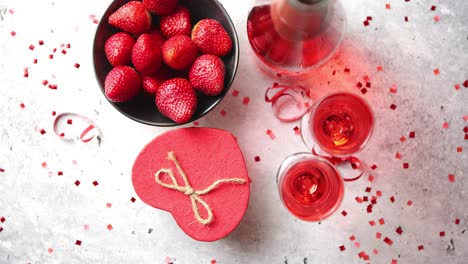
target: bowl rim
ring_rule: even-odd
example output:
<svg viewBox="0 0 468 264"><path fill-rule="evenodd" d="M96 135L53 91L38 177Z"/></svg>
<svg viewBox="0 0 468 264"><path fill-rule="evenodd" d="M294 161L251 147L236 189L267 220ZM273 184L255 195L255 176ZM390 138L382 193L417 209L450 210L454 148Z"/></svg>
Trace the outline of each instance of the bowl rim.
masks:
<svg viewBox="0 0 468 264"><path fill-rule="evenodd" d="M93 41L92 56L92 60L94 71L94 75L98 85L99 89L108 103L121 114L134 121L147 125L159 127L176 127L188 124L189 123L194 122L203 117L214 109L224 98L228 93L236 77L239 63L240 53L240 49L238 35L237 30L229 14L221 3L217 0L211 0L221 11L226 18L228 23L232 26L233 32L232 40L234 49L232 50L234 58L234 62L232 70L232 77L231 79L224 88L225 90L223 95L211 105L205 109L203 111L198 117L193 117L188 121L184 123L177 123L172 120L171 119L171 123L159 123L151 122L146 120L140 119L128 114L117 107L116 103L111 102L105 95L105 90L102 86L99 80L98 72L96 68L96 64L94 63L96 48L97 35L98 30L103 26L102 24L108 22L104 19L104 14L108 11L109 7L116 1L114 0L110 4L105 10L103 15L100 20L95 32ZM132 0L128 0L128 2Z"/></svg>

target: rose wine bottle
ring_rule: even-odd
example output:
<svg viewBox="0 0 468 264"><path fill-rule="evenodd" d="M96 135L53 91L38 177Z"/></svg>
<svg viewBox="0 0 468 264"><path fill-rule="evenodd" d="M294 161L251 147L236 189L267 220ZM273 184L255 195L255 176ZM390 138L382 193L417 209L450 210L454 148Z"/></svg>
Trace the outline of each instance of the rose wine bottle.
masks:
<svg viewBox="0 0 468 264"><path fill-rule="evenodd" d="M331 215L338 207L342 200L344 190L343 181L340 175L332 164L325 160L317 157L309 153L297 153L287 158L282 164L279 170L277 179L280 196L283 203L290 212L295 216L303 220L310 221L319 221Z"/></svg>
<svg viewBox="0 0 468 264"><path fill-rule="evenodd" d="M255 0L248 16L247 27L248 38L254 52L263 64L276 73L295 76L309 73L324 64L336 53L346 28L346 16L339 0Z"/></svg>

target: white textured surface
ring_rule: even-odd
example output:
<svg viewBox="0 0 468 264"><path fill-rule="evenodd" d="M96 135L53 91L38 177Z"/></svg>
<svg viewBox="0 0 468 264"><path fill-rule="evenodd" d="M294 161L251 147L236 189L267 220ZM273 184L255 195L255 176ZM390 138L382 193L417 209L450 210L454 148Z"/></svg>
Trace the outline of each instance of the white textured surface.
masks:
<svg viewBox="0 0 468 264"><path fill-rule="evenodd" d="M373 84L365 96L375 110L377 121L375 136L361 158L369 164L378 164L374 184L365 179L347 184L344 202L336 214L320 224L302 222L295 219L282 207L277 194L275 179L280 162L288 155L306 149L292 128L299 123L283 124L274 118L268 105L263 101L264 89L274 81L261 74L246 38L245 21L251 1L222 1L236 25L241 45L240 66L232 89L241 91L238 97L229 96L214 110L200 121L200 125L227 129L238 137L253 182L250 206L242 223L228 238L214 243L199 243L185 236L168 214L149 207L138 200L132 204L129 199L136 195L130 182L130 171L135 157L146 142L167 129L146 126L125 118L108 103L98 88L91 62L91 49L96 25L89 20L89 14L101 15L111 1L67 1L61 0L6 1L0 4L16 10L13 15L6 14L0 24L0 112L0 167L6 170L0 173L0 215L5 217L0 234L0 263L165 263L168 255L176 263L209 263L213 258L219 263L360 263L357 252L366 251L372 263L390 263L393 258L400 263L465 263L468 258L468 234L464 232L468 223L467 164L468 141L463 140L464 115L468 115L468 89L455 90L454 85L468 80L468 1L345 1L349 27L340 56L305 82L317 97L341 89L357 91L354 85L368 74ZM52 133L52 112L77 112L95 120L103 132L102 144L65 144ZM366 213L366 205L356 203L355 196L372 195L363 191L368 186L383 193L371 215ZM70 42L71 48L65 56L58 49L52 61L47 57L51 49ZM374 237L377 231L395 241L391 247ZM43 79L58 83L58 90L51 90L41 85ZM367 221L383 218L386 225L371 227ZM361 247L356 248L347 237L356 235ZM277 137L273 142L264 132L271 128ZM389 94L389 86L398 85L398 95ZM362 23L368 15L373 17L369 27L364 27ZM30 67L29 78L22 78L24 67ZM243 96L249 96L251 100L248 106L242 104ZM404 156L402 161L393 158L397 150ZM455 174L455 184L448 181L447 174ZM404 229L401 236L394 232L399 225ZM410 168L403 171L402 162L409 162ZM393 102L398 106L394 112L388 108ZM416 133L415 139L407 139L413 129ZM456 153L456 146L465 147L462 153ZM433 75L434 68L440 68L440 76ZM41 135L36 129L44 128L48 133ZM449 129L441 128L444 121L449 122ZM261 156L261 163L253 162L256 155ZM344 67L352 69L350 74L343 74ZM346 252L339 251L339 245L346 245ZM434 15L440 15L440 22L434 23ZM218 113L223 109L228 113L224 118ZM405 204L410 198L415 203L410 207ZM408 137L404 144L398 140L401 136ZM438 6L435 12L429 11L432 4ZM44 47L37 44L39 38L45 41ZM40 60L36 66L31 63L34 57ZM80 70L73 67L75 62L82 64ZM27 49L31 43L37 47L34 51ZM375 72L379 64L385 69L381 72ZM12 29L18 33L14 38L9 35ZM395 196L396 203L390 203L389 196ZM82 246L75 246L75 240L82 240ZM340 213L343 209L349 213L345 218ZM454 225L455 218L460 218L460 225ZM390 10L384 9L387 2L392 5ZM419 245L424 245L424 251L416 250ZM107 231L107 224L112 224L113 230ZM445 237L439 237L439 231L445 231ZM409 17L409 23L404 23L404 15ZM57 171L63 171L64 175L58 178ZM80 186L73 185L76 180L81 182ZM94 180L99 182L98 186L91 185ZM378 248L378 256L371 252ZM330 75L335 68L337 76ZM23 101L25 109L18 107ZM47 168L40 166L45 160Z"/></svg>

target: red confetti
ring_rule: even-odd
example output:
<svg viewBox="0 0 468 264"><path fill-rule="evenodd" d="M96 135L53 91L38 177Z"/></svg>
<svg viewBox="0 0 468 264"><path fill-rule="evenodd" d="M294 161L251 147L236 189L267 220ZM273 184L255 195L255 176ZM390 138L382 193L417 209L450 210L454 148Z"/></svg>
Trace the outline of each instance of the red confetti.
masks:
<svg viewBox="0 0 468 264"><path fill-rule="evenodd" d="M3 173L5 172L5 169L4 168L0 168L0 172Z"/></svg>
<svg viewBox="0 0 468 264"><path fill-rule="evenodd" d="M106 226L109 231L113 230L113 226L110 224L109 224Z"/></svg>
<svg viewBox="0 0 468 264"><path fill-rule="evenodd" d="M371 167L372 171L373 170L377 169L377 165L375 164L374 163Z"/></svg>
<svg viewBox="0 0 468 264"><path fill-rule="evenodd" d="M384 225L385 223L385 222L384 218L382 218L378 220L380 225Z"/></svg>
<svg viewBox="0 0 468 264"><path fill-rule="evenodd" d="M53 59L54 55L53 54L49 54L49 59Z"/></svg>
<svg viewBox="0 0 468 264"><path fill-rule="evenodd" d="M80 184L80 181L77 180L73 183L77 186L81 185Z"/></svg>
<svg viewBox="0 0 468 264"><path fill-rule="evenodd" d="M369 181L372 182L373 182L375 177L373 175L369 175L368 178Z"/></svg>
<svg viewBox="0 0 468 264"><path fill-rule="evenodd" d="M439 234L440 237L444 237L445 235L445 231L440 231Z"/></svg>
<svg viewBox="0 0 468 264"><path fill-rule="evenodd" d="M404 169L408 169L409 168L409 164L407 163L403 163L403 167Z"/></svg>
<svg viewBox="0 0 468 264"><path fill-rule="evenodd" d="M248 105L250 101L250 98L248 97L244 97L243 99L243 103L244 105Z"/></svg>
<svg viewBox="0 0 468 264"><path fill-rule="evenodd" d="M377 68L377 71L383 71L383 67L381 66L377 66L376 70Z"/></svg>
<svg viewBox="0 0 468 264"><path fill-rule="evenodd" d="M344 216L346 216L348 213L344 210L340 213Z"/></svg>
<svg viewBox="0 0 468 264"><path fill-rule="evenodd" d="M79 67L80 69L80 64L78 63L74 63L74 67L78 69Z"/></svg>
<svg viewBox="0 0 468 264"><path fill-rule="evenodd" d="M455 224L458 225L460 224L460 219L458 218L455 219Z"/></svg>
<svg viewBox="0 0 468 264"><path fill-rule="evenodd" d="M372 221L369 221L369 225L371 226L375 226L376 224L374 220L370 220Z"/></svg>
<svg viewBox="0 0 468 264"><path fill-rule="evenodd" d="M392 260L391 264L397 264L398 263L396 259L392 259Z"/></svg>
<svg viewBox="0 0 468 264"><path fill-rule="evenodd" d="M29 75L28 68L24 68L23 77L28 78Z"/></svg>
<svg viewBox="0 0 468 264"><path fill-rule="evenodd" d="M301 133L301 131L299 127L297 126L296 125L293 129L296 135L300 135Z"/></svg>
<svg viewBox="0 0 468 264"><path fill-rule="evenodd" d="M385 9L391 9L391 5L387 3L385 7L387 8Z"/></svg>
<svg viewBox="0 0 468 264"><path fill-rule="evenodd" d="M463 132L468 133L468 126L465 126L463 130Z"/></svg>
<svg viewBox="0 0 468 264"><path fill-rule="evenodd" d="M45 130L41 128L39 131L43 136L46 132Z"/></svg>
<svg viewBox="0 0 468 264"><path fill-rule="evenodd" d="M423 245L419 245L418 248L419 252L420 251L424 249L424 246Z"/></svg>
<svg viewBox="0 0 468 264"><path fill-rule="evenodd" d="M440 18L437 14L435 17L434 15L434 20L435 22L439 22L440 20Z"/></svg>
<svg viewBox="0 0 468 264"><path fill-rule="evenodd" d="M344 71L345 73L349 73L350 71L350 69L349 68L345 68Z"/></svg>
<svg viewBox="0 0 468 264"><path fill-rule="evenodd" d="M106 203L106 207L109 208L113 207L112 206L112 204L110 203Z"/></svg>
<svg viewBox="0 0 468 264"><path fill-rule="evenodd" d="M353 235L352 235L348 238L352 241L356 240L355 239L355 236Z"/></svg>
<svg viewBox="0 0 468 264"><path fill-rule="evenodd" d="M382 192L379 190L377 190L376 193L377 196L380 197L382 196Z"/></svg>
<svg viewBox="0 0 468 264"><path fill-rule="evenodd" d="M57 174L59 176L63 176L63 172L62 171L58 171Z"/></svg>
<svg viewBox="0 0 468 264"><path fill-rule="evenodd" d="M254 160L256 161L254 162L259 162L261 160L259 156L255 156Z"/></svg>
<svg viewBox="0 0 468 264"><path fill-rule="evenodd" d="M62 49L61 53L65 55L67 52L66 50Z"/></svg>
<svg viewBox="0 0 468 264"><path fill-rule="evenodd" d="M354 241L354 245L357 249L358 248L360 247L360 243L356 241L355 243Z"/></svg>
<svg viewBox="0 0 468 264"><path fill-rule="evenodd" d="M451 174L450 175L449 173L448 178L451 183L455 182L455 175Z"/></svg>
<svg viewBox="0 0 468 264"><path fill-rule="evenodd" d="M434 75L439 75L440 73L439 69L434 69L433 73L434 71Z"/></svg>
<svg viewBox="0 0 468 264"><path fill-rule="evenodd" d="M225 117L227 114L228 113L224 110L221 110L220 112L221 116Z"/></svg>
<svg viewBox="0 0 468 264"><path fill-rule="evenodd" d="M66 46L67 49L70 49L71 48L71 44L69 43L67 43Z"/></svg>
<svg viewBox="0 0 468 264"><path fill-rule="evenodd" d="M94 181L91 183L95 186L98 186L100 184L96 181Z"/></svg>
<svg viewBox="0 0 468 264"><path fill-rule="evenodd" d="M339 247L340 251L345 251L346 249L344 245L342 245Z"/></svg>
<svg viewBox="0 0 468 264"><path fill-rule="evenodd" d="M431 9L429 10L434 11L436 10L436 6L432 5L434 6L431 6Z"/></svg>
<svg viewBox="0 0 468 264"><path fill-rule="evenodd" d="M36 47L32 44L30 44L29 48L30 50L34 50L35 48Z"/></svg>
<svg viewBox="0 0 468 264"><path fill-rule="evenodd" d="M397 86L394 84L390 87L389 91L390 89L390 93L396 94L398 89L397 90Z"/></svg>
<svg viewBox="0 0 468 264"><path fill-rule="evenodd" d="M395 199L392 195L390 198L391 203L394 203L395 201Z"/></svg>
<svg viewBox="0 0 468 264"><path fill-rule="evenodd" d="M370 188L372 187L366 187L365 192L366 192L370 193L372 189Z"/></svg>
<svg viewBox="0 0 468 264"><path fill-rule="evenodd" d="M0 222L4 223L6 221L5 217L2 216L0 219Z"/></svg>
<svg viewBox="0 0 468 264"><path fill-rule="evenodd" d="M391 104L390 107L390 109L394 110L398 107L394 104Z"/></svg>
<svg viewBox="0 0 468 264"><path fill-rule="evenodd" d="M41 165L44 169L45 168L47 167L47 163L46 162L42 162Z"/></svg>
<svg viewBox="0 0 468 264"><path fill-rule="evenodd" d="M358 203L362 203L363 201L364 200L360 197L356 197L355 199Z"/></svg>
<svg viewBox="0 0 468 264"><path fill-rule="evenodd" d="M75 241L75 245L81 246L82 242L83 241L77 240Z"/></svg>
<svg viewBox="0 0 468 264"><path fill-rule="evenodd" d="M415 132L413 131L412 130L409 134L409 138L415 138Z"/></svg>
<svg viewBox="0 0 468 264"><path fill-rule="evenodd" d="M3 227L0 226L0 232L2 232L4 230Z"/></svg>
<svg viewBox="0 0 468 264"><path fill-rule="evenodd" d="M367 93L367 89L365 88L364 87L361 91L362 94L366 94Z"/></svg>
<svg viewBox="0 0 468 264"><path fill-rule="evenodd" d="M367 213L372 213L372 211L373 205L371 204L370 203L367 207Z"/></svg>
<svg viewBox="0 0 468 264"><path fill-rule="evenodd" d="M454 86L455 90L459 90L460 89L460 85L458 84L457 84Z"/></svg>
<svg viewBox="0 0 468 264"><path fill-rule="evenodd" d="M195 126L199 126L199 122L198 121L194 121L196 122L193 122L194 127Z"/></svg>
<svg viewBox="0 0 468 264"><path fill-rule="evenodd" d="M39 40L38 43L39 45L43 45L44 43L44 41L43 40Z"/></svg>
<svg viewBox="0 0 468 264"><path fill-rule="evenodd" d="M48 253L51 254L52 254L54 250L52 248L48 248Z"/></svg>
<svg viewBox="0 0 468 264"><path fill-rule="evenodd" d="M400 225L395 231L395 232L400 235L404 232L403 231L401 227Z"/></svg>
<svg viewBox="0 0 468 264"><path fill-rule="evenodd" d="M268 129L267 128L266 133L271 139L272 140L276 139L275 138L275 136L273 132L271 131L273 130Z"/></svg>
<svg viewBox="0 0 468 264"><path fill-rule="evenodd" d="M33 59L33 64L37 64L38 63L38 59L34 58L36 59Z"/></svg>
<svg viewBox="0 0 468 264"><path fill-rule="evenodd" d="M467 122L468 122L468 115L464 115L463 118L464 121Z"/></svg>
<svg viewBox="0 0 468 264"><path fill-rule="evenodd" d="M42 83L42 85L46 86L48 84L48 80L44 80L40 83Z"/></svg>
<svg viewBox="0 0 468 264"><path fill-rule="evenodd" d="M25 104L24 103L20 103L20 108L23 109L25 108Z"/></svg>
<svg viewBox="0 0 468 264"><path fill-rule="evenodd" d="M408 200L407 203L408 206L411 206L413 204L412 200Z"/></svg>
<svg viewBox="0 0 468 264"><path fill-rule="evenodd" d="M373 251L372 251L374 255L378 255L379 251L377 249L373 249Z"/></svg>
<svg viewBox="0 0 468 264"><path fill-rule="evenodd" d="M386 237L384 238L384 242L390 246L394 243L393 242L390 238Z"/></svg>
<svg viewBox="0 0 468 264"><path fill-rule="evenodd" d="M443 128L446 129L450 128L449 127L449 124L446 122L443 123Z"/></svg>
<svg viewBox="0 0 468 264"><path fill-rule="evenodd" d="M73 123L72 119L67 119L67 124L71 125Z"/></svg>
<svg viewBox="0 0 468 264"><path fill-rule="evenodd" d="M12 9L10 9L8 10L10 14L14 14L15 11Z"/></svg>
<svg viewBox="0 0 468 264"><path fill-rule="evenodd" d="M366 82L366 86L367 88L371 88L371 83L370 82Z"/></svg>
<svg viewBox="0 0 468 264"><path fill-rule="evenodd" d="M212 259L211 262L211 264L216 264L217 263L215 259Z"/></svg>
<svg viewBox="0 0 468 264"><path fill-rule="evenodd" d="M133 203L137 200L133 197L131 197L130 201Z"/></svg>
<svg viewBox="0 0 468 264"><path fill-rule="evenodd" d="M364 202L368 202L368 196L363 196L363 200Z"/></svg>
<svg viewBox="0 0 468 264"><path fill-rule="evenodd" d="M396 151L395 158L401 160L402 158L402 157L401 153L397 152Z"/></svg>
<svg viewBox="0 0 468 264"><path fill-rule="evenodd" d="M467 88L468 88L468 80L465 80L463 84L464 87Z"/></svg>
<svg viewBox="0 0 468 264"><path fill-rule="evenodd" d="M463 149L462 147L457 147L457 152L460 153L464 150Z"/></svg>
<svg viewBox="0 0 468 264"><path fill-rule="evenodd" d="M236 97L239 95L239 91L238 90L234 90L232 93L233 96Z"/></svg>
<svg viewBox="0 0 468 264"><path fill-rule="evenodd" d="M405 21L406 22L410 21L409 20L407 16L404 17Z"/></svg>
<svg viewBox="0 0 468 264"><path fill-rule="evenodd" d="M16 32L15 31L11 31L10 34L10 35L14 37L15 35L16 37Z"/></svg>
<svg viewBox="0 0 468 264"><path fill-rule="evenodd" d="M56 90L57 89L57 85L55 84L49 84L48 87L49 88L53 90Z"/></svg>
<svg viewBox="0 0 468 264"><path fill-rule="evenodd" d="M379 239L381 238L382 234L379 232L376 233L376 238Z"/></svg>

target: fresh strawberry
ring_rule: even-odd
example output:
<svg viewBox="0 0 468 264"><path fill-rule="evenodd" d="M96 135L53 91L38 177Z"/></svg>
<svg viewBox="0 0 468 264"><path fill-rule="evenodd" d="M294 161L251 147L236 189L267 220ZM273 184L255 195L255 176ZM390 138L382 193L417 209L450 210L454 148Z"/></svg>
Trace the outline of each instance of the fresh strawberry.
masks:
<svg viewBox="0 0 468 264"><path fill-rule="evenodd" d="M129 65L131 62L131 57L132 49L135 43L134 38L128 34L124 32L118 32L110 37L105 44L105 51L107 58L111 65L115 67L121 65Z"/></svg>
<svg viewBox="0 0 468 264"><path fill-rule="evenodd" d="M148 10L158 15L167 15L171 13L176 9L178 2L177 0L144 0L142 1L145 6L146 6Z"/></svg>
<svg viewBox="0 0 468 264"><path fill-rule="evenodd" d="M162 17L160 21L160 25L161 31L163 35L166 39L179 35L185 35L190 36L191 29L190 14L187 8L183 6L179 6L175 11L175 12L167 16Z"/></svg>
<svg viewBox="0 0 468 264"><path fill-rule="evenodd" d="M202 19L194 26L191 35L192 39L201 51L202 53L215 55L220 57L226 55L231 51L232 47L232 41L229 35L223 27L218 21L211 19Z"/></svg>
<svg viewBox="0 0 468 264"><path fill-rule="evenodd" d="M220 94L223 90L224 86L225 68L223 61L218 57L213 55L206 54L197 58L190 70L189 75L190 82L194 88L198 90L204 94L211 96L215 96Z"/></svg>
<svg viewBox="0 0 468 264"><path fill-rule="evenodd" d="M197 106L197 96L195 91L188 80L180 78L175 78L167 81L160 85L156 95L155 102L160 112L165 116L180 124L188 122L192 117L196 110Z"/></svg>
<svg viewBox="0 0 468 264"><path fill-rule="evenodd" d="M105 92L106 96L110 101L117 102L125 102L130 100L134 98L139 93L141 86L141 79L138 73L132 68L128 66L117 66L110 71L106 77L105 82Z"/></svg>
<svg viewBox="0 0 468 264"><path fill-rule="evenodd" d="M162 50L162 54L164 62L170 67L176 70L183 70L189 67L195 60L198 54L198 50L197 47L189 37L184 35L180 35L171 38L166 41L163 46Z"/></svg>
<svg viewBox="0 0 468 264"><path fill-rule="evenodd" d="M136 34L140 34L144 33L148 31L151 25L151 16L150 14L142 2L138 1L131 1L121 7L116 11L109 16L108 22L112 25L125 31L129 33Z"/></svg>
<svg viewBox="0 0 468 264"><path fill-rule="evenodd" d="M139 36L132 50L132 62L136 70L142 74L153 74L157 72L161 65L162 61L161 52L161 48L159 47L158 40L153 36L146 33Z"/></svg>
<svg viewBox="0 0 468 264"><path fill-rule="evenodd" d="M157 90L162 83L170 79L174 76L173 72L163 65L158 71L156 74L152 75L142 76L142 84L143 90L149 94L154 95L156 94Z"/></svg>

